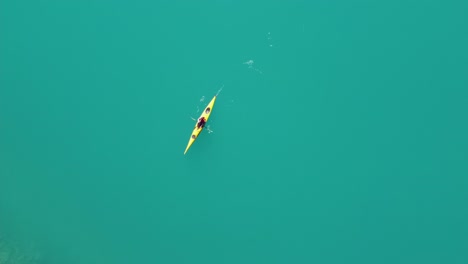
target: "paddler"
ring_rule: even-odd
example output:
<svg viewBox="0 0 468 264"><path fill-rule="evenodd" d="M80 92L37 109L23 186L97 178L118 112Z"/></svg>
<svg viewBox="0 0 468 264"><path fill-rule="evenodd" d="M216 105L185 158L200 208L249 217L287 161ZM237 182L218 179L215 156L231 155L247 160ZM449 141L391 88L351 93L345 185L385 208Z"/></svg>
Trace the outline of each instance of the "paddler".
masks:
<svg viewBox="0 0 468 264"><path fill-rule="evenodd" d="M198 120L197 124L197 128L203 128L206 122L206 121L205 117L200 117ZM206 107L205 114L209 114L211 109L208 107L207 109Z"/></svg>
<svg viewBox="0 0 468 264"><path fill-rule="evenodd" d="M197 126L198 129L203 128L206 122L206 121L205 117L201 117L198 119Z"/></svg>

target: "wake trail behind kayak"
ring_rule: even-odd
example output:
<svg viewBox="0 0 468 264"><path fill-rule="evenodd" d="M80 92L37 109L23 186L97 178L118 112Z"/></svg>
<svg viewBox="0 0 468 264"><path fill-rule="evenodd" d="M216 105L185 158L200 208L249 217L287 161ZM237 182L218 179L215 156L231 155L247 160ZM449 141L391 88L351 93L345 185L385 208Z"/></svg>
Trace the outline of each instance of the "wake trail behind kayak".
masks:
<svg viewBox="0 0 468 264"><path fill-rule="evenodd" d="M221 92L224 87L224 84L223 84L216 94L215 96L218 96L220 92Z"/></svg>

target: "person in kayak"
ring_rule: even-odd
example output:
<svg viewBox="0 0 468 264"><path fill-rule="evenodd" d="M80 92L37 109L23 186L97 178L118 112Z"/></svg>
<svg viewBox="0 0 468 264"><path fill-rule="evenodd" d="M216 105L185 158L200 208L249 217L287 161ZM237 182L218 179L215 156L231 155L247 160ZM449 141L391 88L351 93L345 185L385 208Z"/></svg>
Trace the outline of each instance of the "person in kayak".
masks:
<svg viewBox="0 0 468 264"><path fill-rule="evenodd" d="M198 119L197 126L198 129L203 128L206 122L206 119L203 117L202 117Z"/></svg>

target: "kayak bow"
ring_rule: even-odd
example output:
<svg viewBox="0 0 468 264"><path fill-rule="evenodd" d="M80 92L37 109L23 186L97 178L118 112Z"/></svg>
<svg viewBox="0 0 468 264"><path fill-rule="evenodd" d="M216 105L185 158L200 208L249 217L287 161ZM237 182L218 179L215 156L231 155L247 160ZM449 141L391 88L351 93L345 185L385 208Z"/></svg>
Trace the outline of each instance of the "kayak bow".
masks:
<svg viewBox="0 0 468 264"><path fill-rule="evenodd" d="M197 126L198 120L197 118L197 121L193 130L187 146L185 150L184 155L189 149L194 142L198 137L198 136L203 129L203 127L198 128ZM216 94L204 110L199 118L205 117L205 122L208 122L208 120L212 112L214 104L216 99Z"/></svg>

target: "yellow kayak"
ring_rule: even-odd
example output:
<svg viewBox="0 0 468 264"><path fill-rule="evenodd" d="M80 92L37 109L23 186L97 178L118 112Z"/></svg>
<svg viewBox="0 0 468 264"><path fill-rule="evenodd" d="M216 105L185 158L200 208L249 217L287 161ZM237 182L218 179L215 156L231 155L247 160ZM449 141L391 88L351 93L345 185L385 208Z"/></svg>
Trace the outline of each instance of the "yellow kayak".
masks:
<svg viewBox="0 0 468 264"><path fill-rule="evenodd" d="M204 110L199 118L196 123L193 131L190 138L187 146L185 150L184 155L186 153L197 138L200 133L203 129L204 125L199 126L199 120L203 118L205 123L207 122L212 112L213 107L216 99L216 94Z"/></svg>

